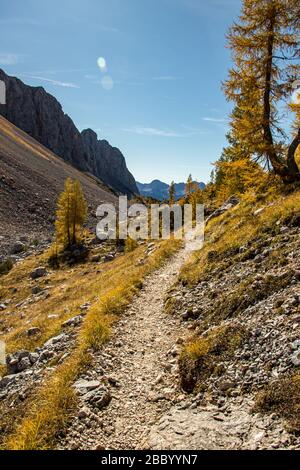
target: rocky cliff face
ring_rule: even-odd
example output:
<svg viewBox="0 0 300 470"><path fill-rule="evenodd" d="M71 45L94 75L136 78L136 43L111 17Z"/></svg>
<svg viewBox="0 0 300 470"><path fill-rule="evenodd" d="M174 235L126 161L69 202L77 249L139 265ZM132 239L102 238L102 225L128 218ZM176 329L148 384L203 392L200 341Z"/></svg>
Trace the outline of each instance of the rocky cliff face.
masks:
<svg viewBox="0 0 300 470"><path fill-rule="evenodd" d="M0 114L34 138L53 152L82 171L90 172L117 191L130 195L138 192L133 176L127 169L124 157L118 149L111 147L107 141L98 141L95 133L90 130L80 133L69 116L64 113L59 102L41 87L32 87L24 84L21 80L7 75L0 68L0 80L5 81L7 93L5 105L0 105Z"/></svg>
<svg viewBox="0 0 300 470"><path fill-rule="evenodd" d="M98 140L97 135L92 129L87 129L82 131L81 135L85 150L92 168L92 173L96 175L101 175L102 181L113 188L117 188L120 192L125 194L138 193L138 189L134 178L127 168L125 158L119 149L110 145L106 140Z"/></svg>

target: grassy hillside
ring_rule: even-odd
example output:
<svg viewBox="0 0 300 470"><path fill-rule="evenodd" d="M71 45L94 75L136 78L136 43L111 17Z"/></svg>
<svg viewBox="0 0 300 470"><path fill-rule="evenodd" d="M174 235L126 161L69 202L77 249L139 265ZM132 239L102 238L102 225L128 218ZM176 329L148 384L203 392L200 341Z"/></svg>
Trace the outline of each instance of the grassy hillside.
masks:
<svg viewBox="0 0 300 470"><path fill-rule="evenodd" d="M275 195L267 197L255 197L245 196L236 207L208 223L204 248L192 256L182 269L176 295L172 292L165 306L170 313L192 319L196 318L191 326L194 332L183 346L179 362L182 387L188 392L198 393L202 400L216 400L224 395L241 396L251 392L256 398L256 412L274 412L285 419L287 430L298 433L300 429L300 400L299 373L297 367L299 351L298 347L300 302L299 290L300 272L299 256L300 252L300 190L287 195Z"/></svg>
<svg viewBox="0 0 300 470"><path fill-rule="evenodd" d="M274 194L266 197L246 194L241 200L241 203L230 211L219 217L210 221L206 228L205 237L206 239L204 248L195 254L184 267L181 272L180 279L185 283L192 285L198 282L205 273L224 268L224 264L229 263L238 252L239 248L247 244L251 244L250 250L255 250L255 244L260 242L270 234L276 235L280 233L281 225L297 223L300 217L300 191L296 191L287 196ZM243 253L241 257L245 258L247 254Z"/></svg>
<svg viewBox="0 0 300 470"><path fill-rule="evenodd" d="M33 257L14 267L8 275L2 278L2 285L0 295L1 300L10 299L5 315L1 338L6 341L9 352L24 349L32 350L41 345L48 339L61 331L63 322L79 313L81 305L88 302L90 306L78 333L75 344L66 359L60 365L52 364L52 368L43 381L25 400L17 403L13 409L6 409L2 404L1 415L2 447L9 449L43 449L53 447L57 434L63 432L76 400L72 385L79 373L85 368L91 366L91 357L90 352L95 351L110 337L112 325L117 320L133 297L142 286L144 277L158 267L180 247L180 242L171 240L159 243L152 253L147 252L147 246L143 245L128 253L120 255L114 260L108 263L98 263L88 262L71 268L67 267L55 271L48 268L48 275L38 283L48 294L39 298L31 294L32 289L37 283L29 279L30 272L36 267L46 263L47 254L37 257ZM41 330L35 338L28 338L27 329L35 326ZM102 248L95 248L92 255L101 252Z"/></svg>

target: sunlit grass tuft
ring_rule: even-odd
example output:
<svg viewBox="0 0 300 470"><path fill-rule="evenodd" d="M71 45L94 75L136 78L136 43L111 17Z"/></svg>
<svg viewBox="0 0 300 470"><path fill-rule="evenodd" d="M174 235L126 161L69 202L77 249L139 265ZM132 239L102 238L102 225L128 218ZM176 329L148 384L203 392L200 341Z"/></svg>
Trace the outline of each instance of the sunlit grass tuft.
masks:
<svg viewBox="0 0 300 470"><path fill-rule="evenodd" d="M212 329L205 335L192 338L183 348L179 361L179 368L182 388L187 392L191 392L203 385L205 380L212 374L217 372L218 367L218 363L223 361L233 356L236 349L241 345L247 334L245 330L240 326L230 325L219 326Z"/></svg>

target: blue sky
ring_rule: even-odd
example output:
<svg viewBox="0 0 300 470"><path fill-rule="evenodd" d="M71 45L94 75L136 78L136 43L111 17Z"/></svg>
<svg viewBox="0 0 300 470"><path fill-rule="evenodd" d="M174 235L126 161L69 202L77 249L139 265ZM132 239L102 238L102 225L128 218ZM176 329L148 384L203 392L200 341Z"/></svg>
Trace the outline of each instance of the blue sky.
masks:
<svg viewBox="0 0 300 470"><path fill-rule="evenodd" d="M218 157L224 145L227 126L227 117L231 107L225 100L221 88L221 81L225 79L231 62L229 52L225 47L225 34L239 12L241 0L54 0L50 1L32 0L0 0L0 66L9 74L17 76L30 85L42 86L60 101L65 112L70 115L80 130L90 127L113 145L119 147L125 155L128 166L138 181L148 182L155 178L168 182L172 180L184 181L190 172L196 180L208 181L213 163ZM101 69L96 62L100 56L105 59Z"/></svg>

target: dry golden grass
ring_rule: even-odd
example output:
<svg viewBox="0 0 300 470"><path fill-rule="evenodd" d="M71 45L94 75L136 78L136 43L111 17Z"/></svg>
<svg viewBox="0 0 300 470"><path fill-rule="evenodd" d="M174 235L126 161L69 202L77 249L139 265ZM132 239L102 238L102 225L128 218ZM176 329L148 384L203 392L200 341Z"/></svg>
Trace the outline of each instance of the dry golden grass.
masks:
<svg viewBox="0 0 300 470"><path fill-rule="evenodd" d="M276 222L283 222L295 216L299 216L300 210L300 190L287 196L279 196L273 195L263 199L257 199L257 197L249 195L245 196L239 205L217 218L210 221L207 226L205 236L206 239L204 247L201 251L194 253L191 258L182 269L180 279L184 282L191 285L197 283L203 274L213 266L209 258L210 252L214 252L219 263L223 255L235 250L244 245L249 241L254 239L271 230L279 230ZM263 211L255 215L255 211L263 207Z"/></svg>
<svg viewBox="0 0 300 470"><path fill-rule="evenodd" d="M300 375L297 374L292 376L280 379L271 383L262 391L256 396L256 411L267 412L267 413L274 412L282 416L285 420L287 429L291 432L300 433Z"/></svg>
<svg viewBox="0 0 300 470"><path fill-rule="evenodd" d="M112 324L124 310L141 287L144 277L160 266L164 261L175 253L181 245L179 241L172 240L159 243L156 251L141 264L140 259L145 257L145 246L141 246L131 252L119 257L112 262L101 265L102 272L98 274L95 266L88 269L85 265L63 271L51 272L50 277L51 283L55 284L50 298L43 301L44 311L41 305L34 305L35 311L30 313L30 318L35 320L35 324L39 323L44 328L43 340L55 330L59 330L62 318L50 326L45 317L45 309L52 308L61 310L67 305L70 310L67 316L71 317L82 303L89 301L93 303L87 314L79 334L77 345L69 357L43 384L26 403L23 419L5 440L3 447L7 449L46 449L53 448L57 436L65 431L71 413L76 403L76 398L72 389L72 385L78 375L91 361L90 349L97 350L109 339ZM17 277L23 283L28 294L28 273L36 264L38 260L28 260L22 265L16 267L10 275L10 282L15 281ZM7 335L9 346L12 350L21 343L25 345L22 333L26 327L23 322L19 322L17 330L21 333L17 337L12 333ZM59 287L61 281L64 285L63 293ZM2 289L10 289L9 284ZM82 271L87 272L83 277ZM42 325L44 318L46 325Z"/></svg>
<svg viewBox="0 0 300 470"><path fill-rule="evenodd" d="M101 264L87 263L56 270L47 267L49 275L36 281L32 281L29 277L29 273L35 268L42 265L47 266L48 253L27 259L13 268L10 273L0 278L0 301L10 300L8 308L0 314L3 321L3 333L1 337L6 343L8 352L13 352L22 349L33 349L42 345L45 341L59 332L62 322L80 313L80 306L87 302L95 302L98 298L115 289L119 289L122 284L120 280L126 270L127 264L131 263L133 267L128 274L132 280L133 276L138 280L140 273L144 272L144 267L134 266L137 261L144 256L145 246L141 246L124 256L117 257L113 262ZM31 290L34 285L38 285L49 293L49 297L45 299L31 294ZM25 331L34 325L41 329L41 335L33 338L28 338ZM164 245L160 244L159 252L163 256ZM146 266L151 266L154 262L151 256ZM29 297L31 302L27 305L22 305ZM17 292L14 292L13 288L17 288Z"/></svg>
<svg viewBox="0 0 300 470"><path fill-rule="evenodd" d="M137 242L129 237L126 239L125 246L125 251L128 252L132 251L137 248L138 245Z"/></svg>
<svg viewBox="0 0 300 470"><path fill-rule="evenodd" d="M54 442L54 437L67 426L69 415L76 406L76 397L73 389L72 384L81 369L82 354L75 353L73 357L64 364L60 366L56 373L49 379L44 384L36 393L34 398L29 400L26 404L29 410L25 411L24 418L11 435L6 437L3 448L10 450L41 450L48 449Z"/></svg>
<svg viewBox="0 0 300 470"><path fill-rule="evenodd" d="M205 335L192 338L185 346L182 351L179 361L179 367L182 387L185 391L190 392L203 386L204 382L211 374L216 373L218 367L218 363L232 357L236 349L241 345L247 334L245 330L240 326L233 325L229 325L219 326L212 329Z"/></svg>

